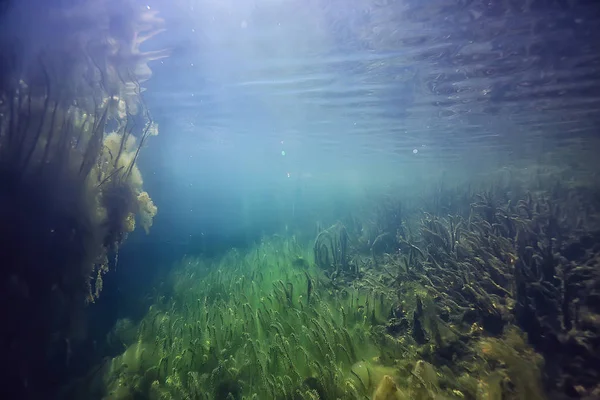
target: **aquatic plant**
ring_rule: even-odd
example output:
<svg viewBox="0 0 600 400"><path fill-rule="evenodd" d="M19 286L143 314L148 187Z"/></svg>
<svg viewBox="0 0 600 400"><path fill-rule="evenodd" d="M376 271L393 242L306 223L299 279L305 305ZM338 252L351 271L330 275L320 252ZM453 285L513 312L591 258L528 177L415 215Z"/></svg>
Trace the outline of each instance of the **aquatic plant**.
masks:
<svg viewBox="0 0 600 400"><path fill-rule="evenodd" d="M143 104L139 82L149 76L140 73L148 58L137 49L142 40L163 28L160 20L137 7L119 11L112 10L104 3L63 2L58 9L41 10L25 1L10 6L1 27L0 58L2 73L0 85L0 180L3 186L0 195L0 229L3 264L0 280L5 288L0 296L3 324L0 335L6 362L3 390L11 391L11 397L39 397L45 385L54 385L69 366L69 360L83 334L81 313L86 302L92 302L99 296L103 286L102 275L117 261L118 249L135 226L135 216L139 214L142 225L148 227L156 208L142 188L142 179L136 163L140 150L149 136L157 133L157 128ZM120 11L126 17L120 26L130 34L113 30ZM38 32L53 31L49 36L22 33L34 25ZM11 31L13 21L27 21L25 25Z"/></svg>
<svg viewBox="0 0 600 400"><path fill-rule="evenodd" d="M350 270L349 261L349 251L348 234L344 225L340 223L338 223L330 227L319 232L315 240L313 252L316 264L321 268L327 271L334 278L342 273L355 272Z"/></svg>
<svg viewBox="0 0 600 400"><path fill-rule="evenodd" d="M298 244L294 239L271 238L244 255L234 249L217 262L187 257L173 273L173 297L154 306L139 324L137 341L123 355L112 360L110 370L106 373L107 395L112 398L126 386L130 392L153 398L282 398L297 399L364 398L373 392L378 382L357 381L352 372L353 365L363 359L370 359L378 353L370 333L374 319L384 321L385 310L391 307L385 300L377 307L378 300L368 292L357 288L340 291L329 285L329 281L313 263L310 247ZM295 263L299 256L308 260L308 269Z"/></svg>
<svg viewBox="0 0 600 400"><path fill-rule="evenodd" d="M395 220L396 208L387 206L375 207L372 212L355 215L345 221L349 228L350 258L358 273L339 283L346 287L359 287L389 296L394 290L398 300L392 302L385 326L376 325L371 336L381 349L379 360L407 372L417 359L432 365L441 375L434 391L423 390L419 396L435 397L442 386L452 393L492 398L543 397L543 391L559 390L570 396L591 395L597 391L597 338L597 307L593 305L598 287L596 244L599 219L597 182L588 175L575 178L564 171L541 166L520 173L505 170L481 184L469 183L469 187L436 187L430 201L424 202L425 207L402 206L405 219ZM543 371L543 384L531 377L537 387L514 390L509 387L517 384L503 366L510 361L482 364L473 361L473 354L479 351L474 345L480 338L495 337L512 350L520 346L512 338L516 325L525 331L529 342L545 359L538 367ZM396 227L396 238L385 239L398 247L373 244L368 252L362 242L390 236L390 232L381 234L373 223L379 214L386 215L380 210L390 210L390 225ZM513 361L512 370L524 368L527 357L507 356ZM414 361L402 366L401 358ZM532 349L527 349L531 357L537 357ZM406 389L404 381L397 386Z"/></svg>
<svg viewBox="0 0 600 400"><path fill-rule="evenodd" d="M545 357L546 385L577 396L596 390L598 370L589 366L597 364L597 324L590 322L596 319L599 311L590 304L597 290L596 253L594 249L599 213L593 184L564 186L555 182L550 186L539 183L540 190L534 194L520 188L520 183L510 182L510 191L502 185L473 195L469 215L440 216L423 211L418 226L419 234L408 240L400 239L406 254L388 256L384 268L399 288L409 281L417 281L426 289L434 304L434 311L427 316L421 307L414 308L412 324L407 316L401 332L411 329L413 338L423 346L434 346L424 354L428 360L442 362L449 349L455 357L465 351L455 347L457 337L463 341L483 335L501 335L509 325L516 324L526 332L530 343ZM390 329L401 326L397 320L390 322ZM450 330L449 340L439 330Z"/></svg>
<svg viewBox="0 0 600 400"><path fill-rule="evenodd" d="M340 223L318 233L313 243L301 243L294 237L272 236L249 250L233 249L216 260L187 256L174 268L169 283L173 289L156 296L156 300L138 326L137 340L101 370L104 397L184 398L366 399L434 399L443 398L504 399L545 398L545 393L558 389L571 396L593 395L595 388L596 305L593 300L597 290L595 208L591 207L574 219L573 204L589 204L590 192L581 188L529 193L513 182L515 189L508 194L503 183L473 194L466 207L448 198L438 203L441 210L457 212L439 215L432 211L403 208L408 219L401 221L394 240L399 249L389 253L385 246L374 251L357 245L365 221L354 215L350 230ZM348 268L343 270L340 254L344 253ZM551 204L571 204L568 208Z"/></svg>
<svg viewBox="0 0 600 400"><path fill-rule="evenodd" d="M342 285L331 280L314 263L311 246L299 244L295 238L271 237L245 253L234 249L216 261L187 256L174 269L170 280L173 289L169 298L160 294L138 326L137 340L99 371L105 386L103 398L136 397L184 399L189 398L219 399L223 398L326 399L400 399L475 396L478 386L451 378L454 372L432 364L444 365L431 355L446 348L464 358L460 370L480 368L474 379L490 376L495 367L482 365L479 359L473 359L471 350L457 347L464 336L444 323L436 313L436 306L423 286L406 286L406 291L397 300L394 288L378 282L370 270L355 281ZM400 336L389 331L388 317L398 315L399 299L406 312L414 308L415 318L421 321L428 341L435 343L435 351L427 351L428 343L419 344L407 330ZM309 265L294 263L301 256Z"/></svg>

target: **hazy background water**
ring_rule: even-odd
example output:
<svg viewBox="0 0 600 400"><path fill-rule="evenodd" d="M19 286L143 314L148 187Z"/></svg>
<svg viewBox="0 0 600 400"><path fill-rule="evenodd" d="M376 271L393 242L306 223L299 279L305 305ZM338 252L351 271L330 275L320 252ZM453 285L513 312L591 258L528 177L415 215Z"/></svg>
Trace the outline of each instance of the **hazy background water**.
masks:
<svg viewBox="0 0 600 400"><path fill-rule="evenodd" d="M590 148L598 131L600 96L600 13L595 1L339 0L177 0L147 2L167 20L167 31L151 42L153 48L172 47L172 57L152 64L154 76L147 84L146 101L160 127L160 136L152 139L141 161L147 186L160 209L150 241L175 244L189 248L207 248L207 236L229 239L280 227L284 219L297 212L298 198L315 206L383 190L391 185L417 192L425 183L464 181L483 171L507 167L525 167L556 150Z"/></svg>

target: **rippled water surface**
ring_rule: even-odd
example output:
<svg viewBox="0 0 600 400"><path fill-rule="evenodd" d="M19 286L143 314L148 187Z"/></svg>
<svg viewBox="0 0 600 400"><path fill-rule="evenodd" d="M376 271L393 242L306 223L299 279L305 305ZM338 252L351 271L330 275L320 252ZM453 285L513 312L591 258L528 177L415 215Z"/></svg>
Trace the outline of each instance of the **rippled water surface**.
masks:
<svg viewBox="0 0 600 400"><path fill-rule="evenodd" d="M592 1L499 1L289 0L235 1L195 0L160 9L171 25L162 40L174 47L172 58L153 66L156 78L149 83L148 102L171 136L179 138L170 142L172 151L187 158L207 157L247 168L271 168L284 162L280 173L311 174L339 169L382 171L383 167L449 168L460 165L471 167L487 161L499 166L559 148L582 145L598 129L600 98L600 25L599 7Z"/></svg>

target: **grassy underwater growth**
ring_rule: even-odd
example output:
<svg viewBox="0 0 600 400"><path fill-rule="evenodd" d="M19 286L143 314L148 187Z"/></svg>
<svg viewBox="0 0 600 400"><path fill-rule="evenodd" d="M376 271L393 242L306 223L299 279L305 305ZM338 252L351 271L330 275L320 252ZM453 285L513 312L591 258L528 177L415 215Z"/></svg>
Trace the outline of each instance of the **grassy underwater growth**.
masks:
<svg viewBox="0 0 600 400"><path fill-rule="evenodd" d="M357 379L352 367L362 360L370 360L379 354L369 332L373 319L384 320L391 306L388 300L378 298L368 291L355 289L340 290L324 285L313 265L310 247L300 245L293 239L274 238L264 242L244 255L234 249L218 262L192 258L185 259L173 275L173 297L159 299L139 325L137 340L107 366L104 378L107 388L107 398L131 398L136 395L159 399L174 398L238 399L245 398L362 398L362 394L374 389L375 381ZM369 370L377 370L375 363Z"/></svg>
<svg viewBox="0 0 600 400"><path fill-rule="evenodd" d="M313 263L310 246L298 246L295 240L276 237L264 242L244 255L234 249L217 262L193 258L185 258L173 273L171 297L160 296L137 327L121 323L113 335L121 337L125 350L84 381L79 389L86 391L93 387L96 396L108 399L129 398L174 399L304 399L363 399L462 398L465 388L487 393L495 390L493 377L473 383L464 375L458 385L443 381L440 371L420 357L425 352L411 336L395 337L386 323L401 302L407 309L415 293L426 296L425 289L416 286L398 302L393 291L367 286L372 277L364 277L362 283L343 287L328 279ZM478 343L470 353L476 356L478 348L487 349L493 345L494 353L483 350L478 353L500 360L518 360L524 365L532 360L509 350L502 352L503 341ZM483 372L489 370L480 356L476 361ZM431 304L419 307L432 308Z"/></svg>
<svg viewBox="0 0 600 400"><path fill-rule="evenodd" d="M93 302L102 292L102 277L117 260L118 249L135 226L135 219L147 231L157 210L144 187L136 161L147 138L158 132L140 96L140 81L148 78L146 62L153 57L139 52L139 44L162 29L162 21L148 10L134 7L120 13L110 10L104 1L94 5L64 2L61 9L46 13L25 1L7 8L0 41L0 180L2 184L0 195L0 254L2 258L0 308L3 312L0 341L5 359L2 375L2 389L13 398L38 398L60 380L78 343L85 334L81 316L86 302ZM41 32L48 30L53 33L45 37L10 29L11 21L28 21ZM117 30L114 21L128 20Z"/></svg>
<svg viewBox="0 0 600 400"><path fill-rule="evenodd" d="M217 259L186 257L173 270L168 284L140 322L121 321L110 336L112 341L122 343L122 354L109 360L70 389L68 398L213 399L537 399L554 398L556 393L567 398L594 397L598 392L597 346L594 272L597 250L593 245L599 222L594 180L559 186L547 185L553 175L540 168L535 176L496 175L493 187L464 194L463 190L436 190L425 211L384 201L364 215L353 215L326 228L319 228L312 243L299 243L295 237L272 236L246 251L234 249Z"/></svg>

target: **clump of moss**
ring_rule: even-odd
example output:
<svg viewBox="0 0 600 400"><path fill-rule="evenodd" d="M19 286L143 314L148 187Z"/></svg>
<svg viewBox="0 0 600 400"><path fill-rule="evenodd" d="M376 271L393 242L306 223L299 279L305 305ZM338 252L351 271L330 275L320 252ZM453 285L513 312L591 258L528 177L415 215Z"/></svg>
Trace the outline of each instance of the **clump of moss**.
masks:
<svg viewBox="0 0 600 400"><path fill-rule="evenodd" d="M505 332L501 338L484 338L478 344L479 352L484 359L490 363L497 363L496 372L492 375L480 386L480 390L488 391L492 393L497 392L500 386L499 370L503 373L514 387L509 394L511 398L520 399L546 399L543 393L541 370L543 366L543 358L532 349L527 343L524 334L515 327L512 327Z"/></svg>
<svg viewBox="0 0 600 400"><path fill-rule="evenodd" d="M397 385L393 379L390 375L384 375L381 380L374 393L372 399L375 400L400 400L405 399L404 394L400 392Z"/></svg>

